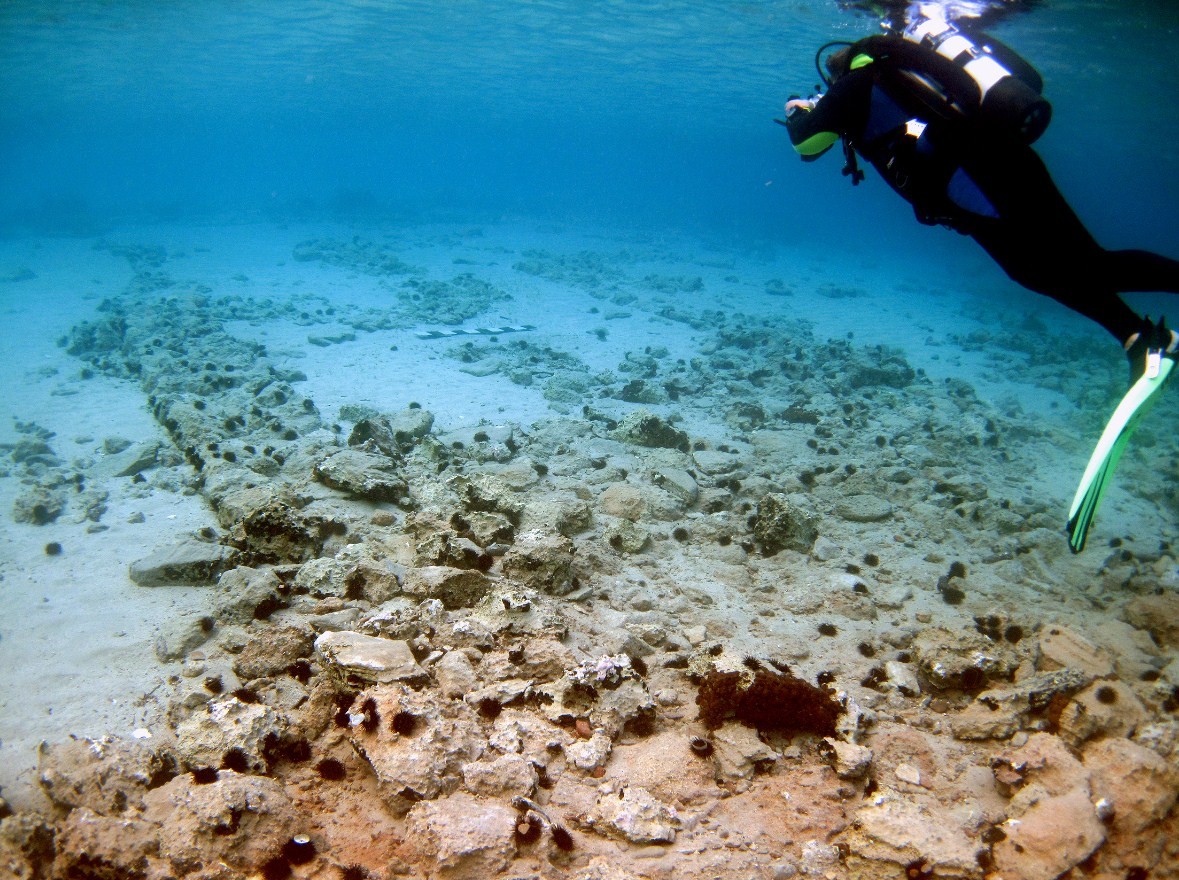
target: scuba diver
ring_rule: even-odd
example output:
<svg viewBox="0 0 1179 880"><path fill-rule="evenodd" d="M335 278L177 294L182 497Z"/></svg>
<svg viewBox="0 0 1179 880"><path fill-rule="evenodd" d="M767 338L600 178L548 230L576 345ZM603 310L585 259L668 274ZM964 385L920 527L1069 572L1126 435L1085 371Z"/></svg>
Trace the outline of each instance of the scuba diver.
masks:
<svg viewBox="0 0 1179 880"><path fill-rule="evenodd" d="M1116 462L1145 407L1163 386L1179 356L1179 334L1134 312L1118 294L1139 291L1179 292L1179 261L1141 250L1106 250L1095 240L1055 186L1046 167L1031 145L1048 126L1052 108L1042 96L1042 80L1034 68L1001 42L938 17L917 17L902 31L867 37L854 43L828 43L816 53L816 66L827 89L809 98L790 97L781 121L803 161L814 161L841 141L845 160L843 171L857 185L863 178L856 155L870 163L890 187L910 203L920 223L945 226L972 237L1013 280L1096 321L1117 339L1131 361L1131 388L1105 430L1079 488L1068 521L1070 548L1079 553Z"/></svg>

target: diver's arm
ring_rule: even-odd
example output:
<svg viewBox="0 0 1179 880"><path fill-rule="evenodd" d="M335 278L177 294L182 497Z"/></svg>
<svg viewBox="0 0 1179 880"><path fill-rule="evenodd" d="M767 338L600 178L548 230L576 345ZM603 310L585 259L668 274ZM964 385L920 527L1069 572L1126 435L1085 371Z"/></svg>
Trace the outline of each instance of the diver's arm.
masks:
<svg viewBox="0 0 1179 880"><path fill-rule="evenodd" d="M837 80L825 95L810 99L792 99L787 105L787 116L785 122L792 144L805 161L812 161L826 152L841 137L858 128L866 111L872 80L870 75L866 72L853 72Z"/></svg>

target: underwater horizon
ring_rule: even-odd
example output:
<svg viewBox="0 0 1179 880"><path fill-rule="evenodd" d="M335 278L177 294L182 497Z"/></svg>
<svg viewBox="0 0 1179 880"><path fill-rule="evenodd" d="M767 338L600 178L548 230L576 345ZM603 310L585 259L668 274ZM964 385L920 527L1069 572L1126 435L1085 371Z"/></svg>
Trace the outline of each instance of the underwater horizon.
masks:
<svg viewBox="0 0 1179 880"><path fill-rule="evenodd" d="M403 0L149 2L145 0L11 0L0 5L0 794L0 879L383 880L715 880L997 880L1179 880L1179 399L1171 388L1132 414L1125 452L1079 553L1065 522L1091 452L1123 396L1154 394L1170 373L1126 387L1126 355L1100 325L1014 283L968 236L923 224L872 169L853 187L838 151L804 164L780 124L786 100L817 89L816 49L877 33L905 4L872 0ZM1034 149L1101 245L1179 257L1179 5L1169 0L947 0L1036 67L1054 116ZM1127 294L1134 311L1179 322L1173 293Z"/></svg>

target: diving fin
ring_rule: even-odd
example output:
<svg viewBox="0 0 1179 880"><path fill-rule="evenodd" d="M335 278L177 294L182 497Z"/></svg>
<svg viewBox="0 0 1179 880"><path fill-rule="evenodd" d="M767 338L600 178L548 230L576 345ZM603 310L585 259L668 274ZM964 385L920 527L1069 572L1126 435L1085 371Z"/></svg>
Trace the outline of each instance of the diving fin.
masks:
<svg viewBox="0 0 1179 880"><path fill-rule="evenodd" d="M1140 419L1148 410L1170 377L1176 363L1159 349L1147 353L1145 372L1131 387L1118 405L1105 428L1084 472L1068 515L1067 530L1070 549L1074 553L1080 553L1084 548L1090 526L1120 458Z"/></svg>

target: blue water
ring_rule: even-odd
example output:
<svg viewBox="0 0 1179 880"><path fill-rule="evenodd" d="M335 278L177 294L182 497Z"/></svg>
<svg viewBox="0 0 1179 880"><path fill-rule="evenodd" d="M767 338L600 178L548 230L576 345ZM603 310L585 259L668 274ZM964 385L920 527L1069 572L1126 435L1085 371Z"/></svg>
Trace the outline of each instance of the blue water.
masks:
<svg viewBox="0 0 1179 880"><path fill-rule="evenodd" d="M724 231L766 239L803 237L825 246L844 235L902 248L912 233L893 197L874 181L854 192L839 176L836 157L805 169L791 153L783 130L769 122L790 92L808 92L814 83L813 51L820 42L872 32L877 21L827 0L670 2L274 2L8 2L0 10L0 231L89 231L128 222L363 214L468 218L511 214ZM1004 18L993 30L1039 66L1057 115L1040 147L1067 193L1100 238L1167 250L1179 239L1178 69L1170 63L1179 29L1179 7L1164 1L1111 4L1089 0L1056 0Z"/></svg>

